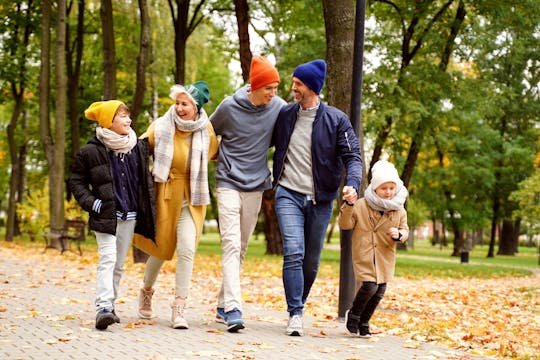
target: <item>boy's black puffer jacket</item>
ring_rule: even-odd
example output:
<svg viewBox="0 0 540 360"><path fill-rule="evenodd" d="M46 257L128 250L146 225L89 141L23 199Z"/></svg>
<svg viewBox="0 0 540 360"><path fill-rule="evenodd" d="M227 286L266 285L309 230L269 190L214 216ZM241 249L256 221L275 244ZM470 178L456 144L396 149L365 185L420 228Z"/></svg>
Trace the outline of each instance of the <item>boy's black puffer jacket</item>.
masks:
<svg viewBox="0 0 540 360"><path fill-rule="evenodd" d="M79 150L75 157L71 170L72 174L69 183L70 189L80 206L89 213L89 229L96 231L116 235L116 201L113 189L113 180L108 152L105 146L94 136L87 144ZM153 186L153 180L149 170L149 149L147 139L138 140L135 150L139 158L139 175L137 221L134 231L150 239L155 239L155 204ZM100 214L93 211L92 207L96 199L100 199L102 203Z"/></svg>

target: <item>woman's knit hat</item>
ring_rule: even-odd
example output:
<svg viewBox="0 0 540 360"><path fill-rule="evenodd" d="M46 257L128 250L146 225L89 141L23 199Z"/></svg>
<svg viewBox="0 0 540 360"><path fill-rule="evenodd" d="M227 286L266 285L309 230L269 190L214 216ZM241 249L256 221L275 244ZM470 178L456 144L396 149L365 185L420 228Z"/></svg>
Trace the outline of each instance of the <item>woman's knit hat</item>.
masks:
<svg viewBox="0 0 540 360"><path fill-rule="evenodd" d="M210 98L209 88L207 83L204 81L197 81L192 84L183 86L176 84L171 87L170 96L171 99L175 100L179 93L183 93L187 94L196 106L199 111L204 104L208 102Z"/></svg>
<svg viewBox="0 0 540 360"><path fill-rule="evenodd" d="M372 169L372 174L371 185L373 190L376 190L378 187L387 182L391 182L395 183L397 187L401 186L403 183L399 176L395 166L391 163L385 160L378 160L374 165Z"/></svg>
<svg viewBox="0 0 540 360"><path fill-rule="evenodd" d="M322 88L324 84L326 76L326 64L324 60L318 59L313 61L299 65L295 70L292 77L296 77L299 79L308 87L318 95L319 95Z"/></svg>
<svg viewBox="0 0 540 360"><path fill-rule="evenodd" d="M124 105L124 103L118 100L110 100L106 101L101 101L92 103L89 108L85 110L85 117L91 120L98 121L99 125L104 128L110 128L116 112L121 105Z"/></svg>
<svg viewBox="0 0 540 360"><path fill-rule="evenodd" d="M253 56L251 61L250 72L250 84L251 90L256 90L264 86L275 82L279 83L280 79L279 74L277 70L265 57L261 56Z"/></svg>

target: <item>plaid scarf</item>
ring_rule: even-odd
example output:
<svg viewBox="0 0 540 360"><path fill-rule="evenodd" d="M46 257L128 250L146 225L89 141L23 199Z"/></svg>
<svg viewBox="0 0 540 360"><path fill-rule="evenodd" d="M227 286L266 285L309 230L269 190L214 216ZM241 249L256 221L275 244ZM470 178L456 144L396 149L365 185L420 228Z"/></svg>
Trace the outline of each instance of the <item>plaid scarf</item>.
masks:
<svg viewBox="0 0 540 360"><path fill-rule="evenodd" d="M156 120L154 137L155 141L154 152L153 175L156 182L167 182L173 157L174 143L174 134L177 129L184 132L191 132L192 141L191 142L190 178L191 200L192 205L206 205L210 203L207 166L208 160L209 137L206 127L209 120L205 111L201 108L195 121L189 120L183 120L179 118L174 109L173 104L164 115Z"/></svg>

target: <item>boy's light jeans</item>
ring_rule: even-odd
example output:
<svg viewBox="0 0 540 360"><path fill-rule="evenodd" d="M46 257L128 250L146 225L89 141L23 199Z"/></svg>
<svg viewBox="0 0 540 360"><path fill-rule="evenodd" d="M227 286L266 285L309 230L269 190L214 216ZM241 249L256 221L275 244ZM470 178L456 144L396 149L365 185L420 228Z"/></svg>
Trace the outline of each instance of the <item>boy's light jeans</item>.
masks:
<svg viewBox="0 0 540 360"><path fill-rule="evenodd" d="M218 299L218 307L223 308L227 312L236 308L241 311L242 309L242 301L240 281L240 271L244 260L248 245L248 241L254 230L257 223L258 215L261 205L263 191L247 192L242 192L222 187L218 187L216 191L218 201L219 227L221 238L223 280Z"/></svg>
<svg viewBox="0 0 540 360"><path fill-rule="evenodd" d="M97 312L105 308L110 310L114 310L114 303L117 298L120 280L123 273L124 264L127 254L132 242L136 220L125 220L117 219L116 235L109 234L95 231L96 241L97 239L99 259L97 267L96 298L95 303Z"/></svg>
<svg viewBox="0 0 540 360"><path fill-rule="evenodd" d="M188 297L193 268L197 234L196 226L192 217L187 202L182 206L180 218L178 220L176 230L176 246L177 260L175 278L175 296L184 298ZM160 270L165 261L154 256L150 256L146 264L144 277L143 286L151 288L155 283Z"/></svg>

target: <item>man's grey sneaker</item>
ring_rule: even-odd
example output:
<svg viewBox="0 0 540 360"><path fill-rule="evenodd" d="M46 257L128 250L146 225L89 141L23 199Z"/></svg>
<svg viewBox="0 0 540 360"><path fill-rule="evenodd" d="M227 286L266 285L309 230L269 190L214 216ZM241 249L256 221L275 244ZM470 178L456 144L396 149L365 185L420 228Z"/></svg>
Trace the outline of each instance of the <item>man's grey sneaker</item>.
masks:
<svg viewBox="0 0 540 360"><path fill-rule="evenodd" d="M304 335L303 326L303 319L301 315L294 315L289 317L288 323L286 331L286 334L290 336L302 336Z"/></svg>
<svg viewBox="0 0 540 360"><path fill-rule="evenodd" d="M244 323L242 319L242 315L241 311L236 308L234 308L234 309L228 312L226 312L226 316L225 317L227 324L227 330L230 332L236 332L239 330L244 328Z"/></svg>
<svg viewBox="0 0 540 360"><path fill-rule="evenodd" d="M101 330L105 330L110 325L116 322L115 321L115 320L112 310L108 309L102 309L96 313L96 321L95 325L96 329Z"/></svg>
<svg viewBox="0 0 540 360"><path fill-rule="evenodd" d="M345 315L345 322L346 328L350 335L357 336L359 335L359 326L360 316L354 314L349 311L348 309Z"/></svg>
<svg viewBox="0 0 540 360"><path fill-rule="evenodd" d="M224 308L218 307L216 309L216 322L224 324L227 324L227 316L224 310Z"/></svg>
<svg viewBox="0 0 540 360"><path fill-rule="evenodd" d="M362 338L370 338L372 335L369 329L369 326L360 326L359 329L359 336Z"/></svg>

